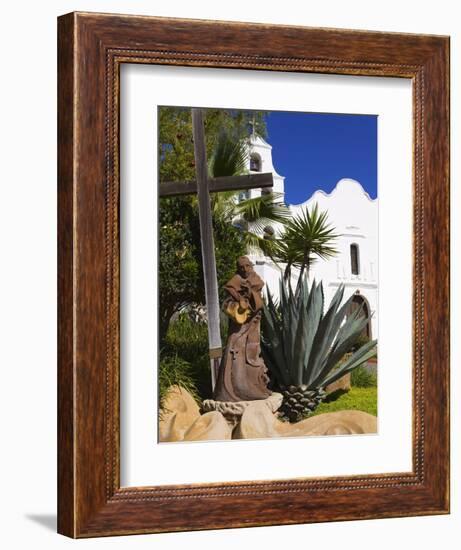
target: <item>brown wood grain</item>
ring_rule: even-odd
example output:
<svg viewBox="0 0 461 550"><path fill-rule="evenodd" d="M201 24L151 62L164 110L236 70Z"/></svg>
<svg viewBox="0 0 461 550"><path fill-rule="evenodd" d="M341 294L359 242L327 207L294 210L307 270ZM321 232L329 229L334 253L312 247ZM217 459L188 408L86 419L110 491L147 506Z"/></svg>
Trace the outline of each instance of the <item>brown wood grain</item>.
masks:
<svg viewBox="0 0 461 550"><path fill-rule="evenodd" d="M58 215L59 247L58 408L58 532L72 537L219 528L447 513L449 508L449 85L449 41L447 37L128 16L75 13L59 17ZM120 488L119 408L119 66L125 62L318 73L407 77L412 79L414 91L414 182L413 387L413 471L381 475L169 486Z"/></svg>
<svg viewBox="0 0 461 550"><path fill-rule="evenodd" d="M74 111L73 98L74 79L73 66L73 57L74 47L72 18L68 17L59 19L58 46L58 144L59 148L58 163L58 315L58 459L59 466L58 475L59 496L58 501L58 530L71 536L75 534L74 527L75 508L73 498L74 485L73 412L74 401L73 396L73 342L74 338L73 315L74 292L73 287L73 172L74 160L73 137L73 115Z"/></svg>
<svg viewBox="0 0 461 550"><path fill-rule="evenodd" d="M257 173L255 174L232 176L225 176L213 178L208 178L208 190L210 193L223 191L240 190L245 190L257 188L264 188L273 187L273 173ZM196 180L187 180L189 181L171 182L163 182L159 183L159 197L169 197L187 194L197 193L197 184Z"/></svg>

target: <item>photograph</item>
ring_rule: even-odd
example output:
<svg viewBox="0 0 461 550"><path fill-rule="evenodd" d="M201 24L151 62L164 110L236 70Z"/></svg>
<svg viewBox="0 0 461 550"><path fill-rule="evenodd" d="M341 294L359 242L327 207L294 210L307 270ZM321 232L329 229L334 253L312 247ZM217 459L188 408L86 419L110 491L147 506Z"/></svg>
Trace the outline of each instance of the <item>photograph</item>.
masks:
<svg viewBox="0 0 461 550"><path fill-rule="evenodd" d="M158 435L159 443L369 434L378 433L378 303L379 297L378 186L378 115L366 114L250 110L180 106L157 107L158 200L158 372L153 372L159 388Z"/></svg>

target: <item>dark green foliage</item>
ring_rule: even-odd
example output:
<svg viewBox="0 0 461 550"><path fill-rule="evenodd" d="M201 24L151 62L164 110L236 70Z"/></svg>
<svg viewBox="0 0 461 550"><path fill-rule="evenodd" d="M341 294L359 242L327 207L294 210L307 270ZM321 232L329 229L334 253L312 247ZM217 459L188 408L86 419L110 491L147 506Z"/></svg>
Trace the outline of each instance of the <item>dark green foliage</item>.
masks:
<svg viewBox="0 0 461 550"><path fill-rule="evenodd" d="M177 385L185 389L196 399L198 399L197 389L193 379L193 372L190 364L176 354L177 355L165 355L160 358L158 379L159 391L159 402L160 410L164 410L164 401L169 388L174 385Z"/></svg>
<svg viewBox="0 0 461 550"><path fill-rule="evenodd" d="M160 219L159 226L159 331L160 345L163 346L171 317L186 305L191 304L205 304L199 223L197 210L190 197L161 199L159 213ZM241 233L229 224L216 217L213 221L216 262L219 288L223 287L235 271L235 259L244 254L246 249Z"/></svg>
<svg viewBox="0 0 461 550"><path fill-rule="evenodd" d="M181 198L161 199L159 213L159 269L158 273L159 281L159 336L162 347L171 316L187 303L199 302L204 298L200 291L203 285L199 284L201 273L200 265L197 261L196 239L193 235L193 230L188 220L196 218L189 200Z"/></svg>
<svg viewBox="0 0 461 550"><path fill-rule="evenodd" d="M186 313L182 313L170 323L164 346L161 351L161 358L176 357L185 364L187 364L187 373L193 385L199 400L207 399L212 397L209 353L208 350L208 335L206 323L193 321ZM225 342L227 332L228 321L224 319L221 325L221 333Z"/></svg>
<svg viewBox="0 0 461 550"><path fill-rule="evenodd" d="M189 374L201 399L210 398L212 391L211 387L210 364L208 350L208 341L207 324L193 321L185 314L181 314L179 318L171 322L167 335L164 348L161 354L175 354L183 361L189 365Z"/></svg>
<svg viewBox="0 0 461 550"><path fill-rule="evenodd" d="M364 367L357 367L351 374L351 385L354 387L366 388L371 387L377 387L377 375Z"/></svg>
<svg viewBox="0 0 461 550"><path fill-rule="evenodd" d="M159 141L158 148L160 171L160 182L178 181L195 179L194 149L193 144L191 110L187 107L159 107L158 112ZM254 117L258 130L258 134L264 137L266 133L266 126L263 112L259 111L227 110L218 109L206 109L204 118L207 156L210 160L220 136L224 133L230 137L235 143L249 135L250 123ZM232 175L228 173L222 173L218 175Z"/></svg>

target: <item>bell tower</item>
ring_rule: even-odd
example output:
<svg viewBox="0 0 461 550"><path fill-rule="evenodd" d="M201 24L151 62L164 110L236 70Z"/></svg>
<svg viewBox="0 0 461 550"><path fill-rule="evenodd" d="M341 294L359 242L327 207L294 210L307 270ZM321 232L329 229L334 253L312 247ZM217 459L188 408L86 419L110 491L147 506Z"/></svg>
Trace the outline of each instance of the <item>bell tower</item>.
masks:
<svg viewBox="0 0 461 550"><path fill-rule="evenodd" d="M284 180L285 178L277 173L273 165L272 156L272 146L254 132L252 132L249 141L248 170L252 173L256 173L258 172L265 173L269 172L273 174L274 185L272 190L259 188L250 190L246 198L253 198L262 194L273 192L281 195L281 199L283 200L284 194Z"/></svg>

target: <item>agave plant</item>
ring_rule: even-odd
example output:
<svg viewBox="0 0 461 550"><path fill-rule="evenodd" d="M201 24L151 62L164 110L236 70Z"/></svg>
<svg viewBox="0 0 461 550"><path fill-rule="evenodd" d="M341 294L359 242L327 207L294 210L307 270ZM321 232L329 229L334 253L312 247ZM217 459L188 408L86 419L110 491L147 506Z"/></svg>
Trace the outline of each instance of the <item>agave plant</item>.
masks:
<svg viewBox="0 0 461 550"><path fill-rule="evenodd" d="M325 387L359 366L376 354L376 340L370 341L361 346L343 360L360 338L369 318L359 309L347 316L353 295L343 303L344 285L339 286L325 314L323 285L314 281L309 289L306 277L300 279L294 293L289 282L280 280L280 301L276 304L268 290L268 304L264 307L263 326L262 353L276 385L284 395L282 411L290 421L295 421L309 414L325 398Z"/></svg>

